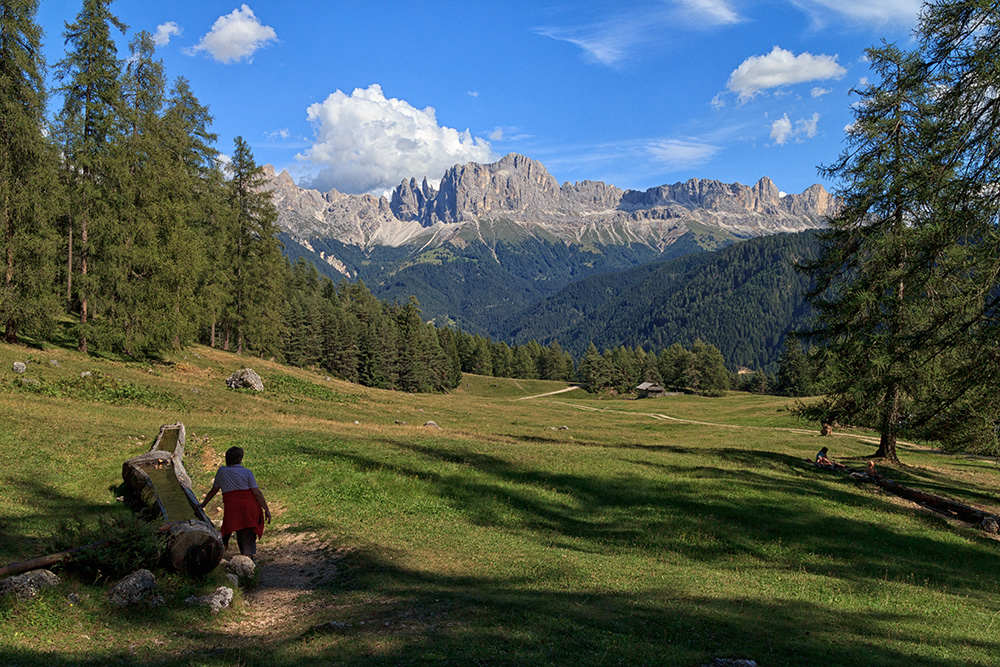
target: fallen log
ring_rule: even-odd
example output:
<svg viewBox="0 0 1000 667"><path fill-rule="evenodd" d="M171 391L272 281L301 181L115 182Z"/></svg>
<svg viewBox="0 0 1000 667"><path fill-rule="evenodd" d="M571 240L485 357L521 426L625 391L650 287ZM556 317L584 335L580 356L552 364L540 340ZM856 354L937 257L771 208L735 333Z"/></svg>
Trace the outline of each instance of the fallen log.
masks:
<svg viewBox="0 0 1000 667"><path fill-rule="evenodd" d="M109 541L100 541L91 544L73 548L69 550L32 559L13 563L0 567L0 577L20 574L29 571L48 567L57 563L72 559L77 554L88 549L106 545Z"/></svg>
<svg viewBox="0 0 1000 667"><path fill-rule="evenodd" d="M998 518L992 513L933 494L906 486L888 479L877 479L873 482L885 490L896 495L918 503L963 521L976 524L991 532L997 532L996 528L991 530L989 526L995 526Z"/></svg>
<svg viewBox="0 0 1000 667"><path fill-rule="evenodd" d="M122 478L147 506L155 510L165 522L161 529L167 533L167 559L176 570L194 576L205 575L217 566L224 552L221 534L204 512L192 490L192 483L182 463L185 438L184 424L178 423L163 426L149 451L123 462Z"/></svg>

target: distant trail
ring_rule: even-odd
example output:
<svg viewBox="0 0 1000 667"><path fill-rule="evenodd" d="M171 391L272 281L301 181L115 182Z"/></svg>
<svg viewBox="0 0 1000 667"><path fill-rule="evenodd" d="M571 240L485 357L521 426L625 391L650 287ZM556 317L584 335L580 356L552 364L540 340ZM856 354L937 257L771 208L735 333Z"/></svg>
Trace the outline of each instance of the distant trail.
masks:
<svg viewBox="0 0 1000 667"><path fill-rule="evenodd" d="M566 388L554 391L536 395L531 396L521 397L515 400L524 400L531 399L559 394L582 388L578 386L572 386Z"/></svg>
<svg viewBox="0 0 1000 667"><path fill-rule="evenodd" d="M660 413L644 413L585 406L557 401L552 401L558 404L576 408L581 410L645 416L660 420L722 428L760 430L779 431L807 435L818 435L817 430L802 429L787 427L774 427L725 424L691 420L672 416ZM874 444L879 444L879 438L849 433L831 433L832 437L848 437ZM917 444L899 440L896 444L908 446L921 447Z"/></svg>

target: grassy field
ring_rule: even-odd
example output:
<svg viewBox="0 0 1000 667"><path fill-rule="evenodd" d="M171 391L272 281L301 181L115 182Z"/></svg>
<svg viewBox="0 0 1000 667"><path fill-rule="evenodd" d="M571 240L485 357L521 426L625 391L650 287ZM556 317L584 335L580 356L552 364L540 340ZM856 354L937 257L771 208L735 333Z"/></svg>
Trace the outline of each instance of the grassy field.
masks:
<svg viewBox="0 0 1000 667"><path fill-rule="evenodd" d="M87 359L67 350L0 347L0 564L44 554L67 518L88 524L127 510L117 501L122 461L148 449L161 424L182 420L188 432L185 464L200 495L206 491L226 447L241 445L276 515L260 546L263 566L298 539L321 543L327 551L299 568L307 580L313 569L334 573L277 608L265 633L257 626L267 611L244 595L216 617L183 601L226 583L220 572L200 582L157 571L162 607L120 612L104 600L110 576L64 577L64 584L30 601L0 600L0 663L7 665L151 664L186 665L443 664L701 665L716 657L755 659L761 665L995 665L1000 644L1000 541L834 472L817 470L808 462L823 443L836 458L861 468L874 449L863 432L820 439L817 428L791 417L786 399L735 394L720 398L677 396L646 400L599 400L579 390L543 396L566 385L468 376L451 395L404 395L348 385L313 372L195 347L154 365ZM903 467L882 469L888 477L994 511L1000 470L994 460L943 455L926 447L902 446ZM266 391L259 395L225 388L224 377L248 364L264 378ZM23 377L10 372L13 361L30 361Z"/></svg>

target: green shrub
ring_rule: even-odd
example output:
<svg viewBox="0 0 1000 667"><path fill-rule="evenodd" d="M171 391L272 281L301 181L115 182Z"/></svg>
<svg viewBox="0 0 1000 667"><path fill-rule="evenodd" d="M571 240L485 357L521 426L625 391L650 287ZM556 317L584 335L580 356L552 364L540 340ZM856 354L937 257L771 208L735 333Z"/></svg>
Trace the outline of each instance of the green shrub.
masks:
<svg viewBox="0 0 1000 667"><path fill-rule="evenodd" d="M165 536L157 530L157 526L122 508L114 514L100 518L96 526L89 526L77 517L62 522L52 541L56 551L62 551L81 546L104 542L105 544L88 548L79 552L62 567L80 575L96 580L102 577L118 578L141 568L154 569L165 549Z"/></svg>

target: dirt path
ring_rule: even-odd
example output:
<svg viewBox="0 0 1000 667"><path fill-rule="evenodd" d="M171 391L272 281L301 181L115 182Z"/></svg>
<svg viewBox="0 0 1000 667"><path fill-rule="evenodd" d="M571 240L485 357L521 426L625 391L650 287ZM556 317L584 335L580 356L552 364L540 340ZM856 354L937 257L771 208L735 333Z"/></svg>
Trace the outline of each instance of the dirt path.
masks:
<svg viewBox="0 0 1000 667"><path fill-rule="evenodd" d="M537 398L559 394L579 389L582 387L576 386L572 386L566 388L554 391L536 395L530 396L521 397L515 400L525 400Z"/></svg>
<svg viewBox="0 0 1000 667"><path fill-rule="evenodd" d="M246 595L245 613L225 626L224 631L233 636L240 642L251 642L268 637L285 636L309 626L322 602L313 596L318 587L338 576L338 562L349 552L344 548L333 548L314 534L296 532L293 525L274 528L272 523L258 547L257 561L260 574L257 587ZM236 555L231 546L228 556Z"/></svg>
<svg viewBox="0 0 1000 667"><path fill-rule="evenodd" d="M779 431L807 435L819 435L818 430L803 429L787 427L740 425L708 422L686 419L660 413L645 413L594 407L554 401L558 404L576 408L580 410L644 416L660 420L722 428L745 430L756 430ZM847 437L875 444L879 444L879 438L852 433L838 433L834 432L828 437ZM896 444L918 448L923 446L900 440Z"/></svg>

